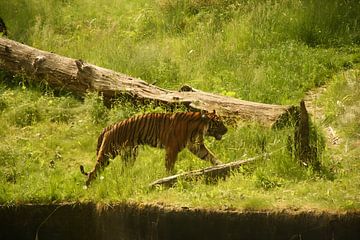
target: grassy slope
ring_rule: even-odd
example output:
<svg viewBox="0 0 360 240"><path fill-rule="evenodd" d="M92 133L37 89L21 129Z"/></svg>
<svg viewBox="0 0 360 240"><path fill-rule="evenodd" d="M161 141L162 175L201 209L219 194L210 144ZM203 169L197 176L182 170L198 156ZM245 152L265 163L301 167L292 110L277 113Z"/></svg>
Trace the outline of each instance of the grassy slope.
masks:
<svg viewBox="0 0 360 240"><path fill-rule="evenodd" d="M282 149L267 161L261 161L236 173L226 181L214 185L180 182L176 188L150 191L147 186L153 180L166 175L163 165L164 151L144 147L134 168L123 170L120 161L114 161L104 173L104 180L96 182L87 192L82 189L84 178L79 174L78 165L85 163L88 169L94 165L96 137L103 126L140 112L164 110L150 106L143 108L119 103L111 110L104 109L100 99L91 93L83 102L65 94L56 95L44 87L26 85L21 77L11 78L1 74L0 95L0 202L8 204L19 202L86 201L116 201L129 200L166 203L176 205L255 209L266 208L358 209L360 205L359 193L360 187L358 158L359 154L359 72L342 74L346 69L359 68L359 4L342 1L306 1L302 2L284 1L271 2L221 1L129 1L11 1L0 0L0 15L8 25L11 38L39 48L76 58L81 58L92 63L145 79L160 86L175 89L186 83L201 89L255 101L285 104L295 104L303 97L306 90L328 82L328 90L319 102L327 112L325 121L317 123L319 128L330 125L337 129L343 140L339 147L326 149L322 157L324 168L321 174L297 166L284 149L290 130L272 131L253 124L243 124L231 129L222 142L209 139L208 144L218 157L226 162L257 155L264 150ZM176 167L177 172L208 166L184 150Z"/></svg>

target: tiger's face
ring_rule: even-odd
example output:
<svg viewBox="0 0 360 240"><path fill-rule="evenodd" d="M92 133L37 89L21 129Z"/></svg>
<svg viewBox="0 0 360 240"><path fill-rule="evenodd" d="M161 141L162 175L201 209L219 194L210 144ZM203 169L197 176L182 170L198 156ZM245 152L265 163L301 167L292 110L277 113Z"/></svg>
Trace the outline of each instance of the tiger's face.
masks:
<svg viewBox="0 0 360 240"><path fill-rule="evenodd" d="M221 140L223 135L227 132L227 129L223 122L215 113L210 113L212 114L207 114L206 118L207 117L209 121L209 127L206 135L211 136L212 136L217 140Z"/></svg>

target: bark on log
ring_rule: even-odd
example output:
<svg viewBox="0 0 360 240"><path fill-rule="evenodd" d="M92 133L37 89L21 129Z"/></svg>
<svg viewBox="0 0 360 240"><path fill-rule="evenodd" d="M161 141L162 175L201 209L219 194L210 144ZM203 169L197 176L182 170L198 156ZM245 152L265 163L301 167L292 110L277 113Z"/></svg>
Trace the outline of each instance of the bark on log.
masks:
<svg viewBox="0 0 360 240"><path fill-rule="evenodd" d="M162 186L169 187L173 186L179 179L186 180L184 181L191 180L195 180L203 176L207 181L213 181L217 179L224 178L228 176L232 170L235 170L242 166L242 165L247 164L259 159L270 156L273 152L272 153L264 154L243 160L234 161L229 163L208 167L203 169L195 170L174 175L159 179L150 184L150 187L154 187L162 185Z"/></svg>
<svg viewBox="0 0 360 240"><path fill-rule="evenodd" d="M138 79L107 69L90 64L81 60L77 60L52 53L36 49L31 47L6 38L0 38L0 69L16 74L24 74L28 77L40 82L45 80L50 87L61 89L65 89L79 95L83 95L88 91L96 91L102 93L105 98L112 98L121 95L125 95L129 96L135 100L146 101L153 101L170 105L182 104L192 110L216 111L221 116L245 120L256 121L268 126L277 126L281 125L293 116L296 108L292 106L287 106L257 103L195 90L186 86L179 91L168 90L149 84L142 80Z"/></svg>

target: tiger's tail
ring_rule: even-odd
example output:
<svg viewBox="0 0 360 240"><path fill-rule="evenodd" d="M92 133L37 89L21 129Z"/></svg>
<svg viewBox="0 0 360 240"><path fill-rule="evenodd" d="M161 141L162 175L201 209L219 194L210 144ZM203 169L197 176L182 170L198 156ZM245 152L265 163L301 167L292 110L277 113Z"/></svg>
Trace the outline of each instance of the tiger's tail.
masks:
<svg viewBox="0 0 360 240"><path fill-rule="evenodd" d="M83 165L80 165L80 172L86 176L90 175L89 174L88 172L85 172L84 167Z"/></svg>

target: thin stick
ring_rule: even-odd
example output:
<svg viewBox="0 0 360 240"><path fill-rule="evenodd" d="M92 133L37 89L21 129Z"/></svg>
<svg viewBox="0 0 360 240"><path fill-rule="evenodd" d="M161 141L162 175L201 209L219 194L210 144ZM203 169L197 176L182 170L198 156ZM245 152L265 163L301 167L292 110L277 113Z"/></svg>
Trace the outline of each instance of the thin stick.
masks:
<svg viewBox="0 0 360 240"><path fill-rule="evenodd" d="M36 231L35 240L39 240L39 231L40 229L43 225L44 224L48 221L53 214L61 207L63 206L61 205L60 205L56 207L45 219L38 227Z"/></svg>

